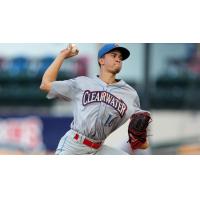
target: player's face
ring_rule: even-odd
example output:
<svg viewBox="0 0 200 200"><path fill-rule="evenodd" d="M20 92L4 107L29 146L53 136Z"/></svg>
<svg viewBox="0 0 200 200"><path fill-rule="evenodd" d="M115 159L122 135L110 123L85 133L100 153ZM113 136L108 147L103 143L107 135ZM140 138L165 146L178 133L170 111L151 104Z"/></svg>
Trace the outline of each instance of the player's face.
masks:
<svg viewBox="0 0 200 200"><path fill-rule="evenodd" d="M116 50L114 51L113 51L109 53L105 54L105 55L102 62L103 66L101 67L104 67L106 71L110 72L111 73L116 74L120 72L122 65L122 56L121 52L120 52Z"/></svg>

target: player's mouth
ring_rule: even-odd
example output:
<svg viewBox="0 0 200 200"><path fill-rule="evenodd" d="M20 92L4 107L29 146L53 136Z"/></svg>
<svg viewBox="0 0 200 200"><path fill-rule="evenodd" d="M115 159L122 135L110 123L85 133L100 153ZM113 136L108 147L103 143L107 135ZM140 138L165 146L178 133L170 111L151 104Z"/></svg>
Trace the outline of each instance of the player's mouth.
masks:
<svg viewBox="0 0 200 200"><path fill-rule="evenodd" d="M120 62L116 62L115 65L120 65Z"/></svg>

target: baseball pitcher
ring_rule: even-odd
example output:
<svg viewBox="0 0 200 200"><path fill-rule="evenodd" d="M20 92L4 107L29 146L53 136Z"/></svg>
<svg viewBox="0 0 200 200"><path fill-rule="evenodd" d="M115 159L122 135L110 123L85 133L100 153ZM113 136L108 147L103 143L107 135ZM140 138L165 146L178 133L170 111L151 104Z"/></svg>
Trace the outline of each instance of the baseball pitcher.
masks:
<svg viewBox="0 0 200 200"><path fill-rule="evenodd" d="M95 77L91 78L83 76L68 80L62 81L56 81L58 73L65 59L78 55L79 52L76 46L70 44L66 49L62 50L45 72L42 79L40 89L48 93L47 98L61 98L67 101L73 101L73 120L70 128L61 139L58 145L56 152L57 155L68 155L95 154L107 154L111 155L128 154L120 149L116 149L104 144L105 139L114 131L131 118L128 130L128 143L132 149L147 148L148 145L146 129L151 118L149 112L143 111L140 108L139 98L136 91L124 81L116 79L116 75L121 71L123 60L127 59L130 54L129 50L116 44L110 43L112 44L106 44L100 49L98 53L99 75Z"/></svg>

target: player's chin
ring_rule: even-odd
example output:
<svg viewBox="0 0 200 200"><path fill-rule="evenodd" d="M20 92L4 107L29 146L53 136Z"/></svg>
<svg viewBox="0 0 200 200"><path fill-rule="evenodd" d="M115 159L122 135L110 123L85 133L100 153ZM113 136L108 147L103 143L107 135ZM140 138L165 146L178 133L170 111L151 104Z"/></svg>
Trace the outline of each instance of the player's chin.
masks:
<svg viewBox="0 0 200 200"><path fill-rule="evenodd" d="M121 71L121 67L117 67L113 69L113 72L116 74L120 72Z"/></svg>
<svg viewBox="0 0 200 200"><path fill-rule="evenodd" d="M112 71L113 74L117 74L122 70L120 69L115 69L113 70Z"/></svg>

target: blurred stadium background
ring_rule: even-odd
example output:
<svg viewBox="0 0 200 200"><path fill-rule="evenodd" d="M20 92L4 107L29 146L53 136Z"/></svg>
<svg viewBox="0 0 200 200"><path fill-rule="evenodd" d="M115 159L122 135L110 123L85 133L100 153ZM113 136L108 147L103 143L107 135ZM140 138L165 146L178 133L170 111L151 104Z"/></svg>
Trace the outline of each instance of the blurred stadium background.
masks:
<svg viewBox="0 0 200 200"><path fill-rule="evenodd" d="M153 117L153 122L150 127L150 132L151 154L167 155L182 154L200 154L200 48L200 44L169 44L171 43L163 44L159 43L155 44L130 43L122 44L131 50L131 57L124 62L122 71L118 77L123 79L137 90L139 94L142 108L150 110ZM39 90L39 87L43 73L53 60L60 50L66 47L66 44L56 43L38 43L30 44L26 43L4 44L0 44L0 154L52 154L56 148L59 140L69 127L72 120L71 112L72 110L71 105L59 100L47 100L44 93ZM81 53L77 57L66 60L59 73L58 80L69 79L81 75L94 76L98 73L97 54L98 49L101 44L88 43L81 43L77 45Z"/></svg>

